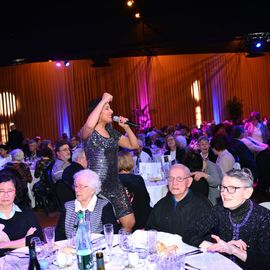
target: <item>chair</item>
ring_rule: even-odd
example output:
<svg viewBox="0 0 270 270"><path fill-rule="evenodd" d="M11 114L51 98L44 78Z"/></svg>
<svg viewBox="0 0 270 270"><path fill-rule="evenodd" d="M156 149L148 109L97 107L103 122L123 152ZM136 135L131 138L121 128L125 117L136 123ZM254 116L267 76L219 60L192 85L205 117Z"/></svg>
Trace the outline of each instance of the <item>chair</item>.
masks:
<svg viewBox="0 0 270 270"><path fill-rule="evenodd" d="M60 208L60 210L62 210L66 207L64 207L65 202L73 200L76 198L74 190L69 187L64 181L60 179L55 184L55 191Z"/></svg>
<svg viewBox="0 0 270 270"><path fill-rule="evenodd" d="M270 210L270 201L266 202L264 202L258 204Z"/></svg>
<svg viewBox="0 0 270 270"><path fill-rule="evenodd" d="M258 188L260 192L264 193L269 189L270 185L270 168L269 163L270 165L270 151L267 147L267 149L262 151L257 154L256 158L256 162L258 170L258 180L259 178Z"/></svg>

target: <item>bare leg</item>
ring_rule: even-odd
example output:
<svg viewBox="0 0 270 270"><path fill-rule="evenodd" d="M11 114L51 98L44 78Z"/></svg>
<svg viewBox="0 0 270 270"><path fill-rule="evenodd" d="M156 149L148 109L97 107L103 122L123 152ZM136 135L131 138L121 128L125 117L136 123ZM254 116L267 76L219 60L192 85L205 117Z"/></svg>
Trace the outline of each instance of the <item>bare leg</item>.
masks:
<svg viewBox="0 0 270 270"><path fill-rule="evenodd" d="M133 227L135 224L135 217L133 213L129 214L120 218L119 219L120 222L123 229L124 229L131 232Z"/></svg>

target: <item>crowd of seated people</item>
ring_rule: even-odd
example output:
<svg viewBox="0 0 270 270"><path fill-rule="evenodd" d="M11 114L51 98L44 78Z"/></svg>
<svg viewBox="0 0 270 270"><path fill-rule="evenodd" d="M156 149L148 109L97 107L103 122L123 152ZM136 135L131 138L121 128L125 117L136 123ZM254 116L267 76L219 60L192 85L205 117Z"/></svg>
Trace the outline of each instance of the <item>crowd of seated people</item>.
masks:
<svg viewBox="0 0 270 270"><path fill-rule="evenodd" d="M270 139L268 123L261 122L259 113L252 112L249 119L235 125L228 121L219 124L205 123L200 127L188 127L181 124L165 127L158 129L154 127L141 131L137 135L140 149L128 152L123 149L119 154L119 178L126 187L132 201L135 216L137 220L133 229L155 229L166 232L180 234L186 242L196 246L203 245L210 251L225 253L241 266L248 266L252 268L257 255L260 258L270 255L267 248L254 248L254 239L249 235L254 234L253 222L245 231L241 244L239 239L232 239L229 235L231 229L229 224L241 224L245 215L252 211L251 222L256 217L260 218L263 227L268 221L269 212L251 203L250 198L254 189L269 197L270 191L270 174L268 161L270 157ZM61 139L52 144L50 140L43 140L36 138L28 141L25 152L19 149L8 152L9 148L4 145L0 148L1 161L9 159L2 167L11 171L19 183L23 194L27 194L27 183L31 182L32 176L26 160L35 160L34 176L40 179L39 183L45 184L45 196L48 182L55 187L57 183L65 183L73 194L57 206L61 213L57 228L59 240L69 236L74 225L67 226L64 222L72 216L74 223L76 210L94 212L98 219L92 225L96 232L102 232L102 224L109 221L115 225L115 232L119 227L119 223L116 219L110 202L105 198L99 196L99 187L88 184L87 174L98 183L98 178L85 169L87 161L78 136L74 135L69 140L64 133ZM163 198L151 209L149 205L149 196L142 177L133 173L136 166L136 161L149 162L154 161L157 155L168 155L173 164L168 175L168 194ZM26 200L22 199L19 206L12 201L12 215L29 210L24 210ZM36 231L25 228L22 234L16 238L20 240L20 246L25 245L25 238ZM235 188L235 195L241 192L243 200L234 207L229 205L229 201L234 201L234 197L231 188ZM217 231L213 229L220 218L225 225ZM12 183L7 189L0 190L6 197L7 192L16 189ZM269 267L269 263L264 257L261 261L263 267ZM251 173L240 170L247 167ZM4 211L0 209L0 222ZM144 193L144 200L137 195ZM217 211L226 213L221 216ZM34 222L34 228L40 226ZM266 232L266 244L269 239ZM99 211L94 207L100 205ZM239 208L241 213L234 211ZM52 196L57 197L56 191ZM84 190L83 186L90 187ZM229 219L225 220L228 213Z"/></svg>

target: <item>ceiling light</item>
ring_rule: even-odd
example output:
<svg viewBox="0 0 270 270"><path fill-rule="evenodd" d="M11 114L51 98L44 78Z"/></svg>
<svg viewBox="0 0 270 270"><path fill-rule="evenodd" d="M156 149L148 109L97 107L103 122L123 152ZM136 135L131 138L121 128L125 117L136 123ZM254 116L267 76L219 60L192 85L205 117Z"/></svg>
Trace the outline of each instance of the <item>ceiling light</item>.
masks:
<svg viewBox="0 0 270 270"><path fill-rule="evenodd" d="M126 2L128 7L132 7L134 5L134 1L133 0L129 0Z"/></svg>

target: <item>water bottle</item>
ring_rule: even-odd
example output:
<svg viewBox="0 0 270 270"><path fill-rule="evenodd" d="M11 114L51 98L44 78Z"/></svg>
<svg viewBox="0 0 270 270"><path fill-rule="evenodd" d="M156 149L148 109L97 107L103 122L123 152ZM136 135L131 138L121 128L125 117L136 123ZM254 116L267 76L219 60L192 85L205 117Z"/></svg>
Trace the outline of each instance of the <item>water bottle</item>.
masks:
<svg viewBox="0 0 270 270"><path fill-rule="evenodd" d="M40 265L37 259L35 247L35 242L33 242L29 244L29 253L30 259L29 263L28 270L41 270Z"/></svg>
<svg viewBox="0 0 270 270"><path fill-rule="evenodd" d="M87 270L94 269L92 250L91 242L90 239L86 223L84 221L84 216L82 212L79 212L78 215L79 222L76 237L76 247L77 255L78 269L81 270Z"/></svg>

